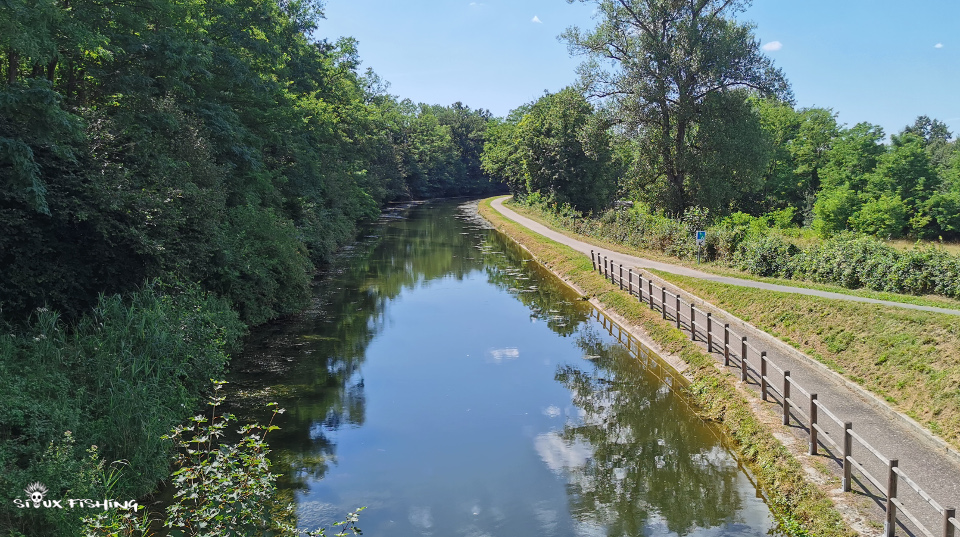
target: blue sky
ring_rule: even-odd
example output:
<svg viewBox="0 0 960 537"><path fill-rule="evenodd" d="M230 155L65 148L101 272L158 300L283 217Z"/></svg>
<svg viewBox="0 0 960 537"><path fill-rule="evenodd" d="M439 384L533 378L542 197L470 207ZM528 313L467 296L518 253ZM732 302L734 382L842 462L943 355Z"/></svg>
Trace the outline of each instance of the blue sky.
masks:
<svg viewBox="0 0 960 537"><path fill-rule="evenodd" d="M390 93L416 101L447 105L459 100L472 108L485 108L500 116L548 91L556 91L574 82L579 58L569 56L565 45L556 38L568 26L593 27L593 5L561 0L326 0L326 19L320 23L317 37L334 40L342 35L357 38L363 67L370 67L391 84ZM799 107L815 106L831 108L848 127L862 120L881 125L888 134L896 133L922 113L948 123L955 135L960 135L960 0L754 0L753 6L737 18L755 23L755 34L790 81Z"/></svg>

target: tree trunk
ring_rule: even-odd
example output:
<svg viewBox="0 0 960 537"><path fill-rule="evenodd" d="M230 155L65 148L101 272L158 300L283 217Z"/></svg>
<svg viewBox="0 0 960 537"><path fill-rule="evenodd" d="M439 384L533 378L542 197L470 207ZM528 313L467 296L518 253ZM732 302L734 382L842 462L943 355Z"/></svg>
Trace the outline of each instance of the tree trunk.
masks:
<svg viewBox="0 0 960 537"><path fill-rule="evenodd" d="M8 53L8 65L7 78L8 84L15 84L19 76L18 70L19 66L19 55L16 51L10 50Z"/></svg>
<svg viewBox="0 0 960 537"><path fill-rule="evenodd" d="M55 56L48 64L46 74L47 79L52 83L55 81L55 74L58 60Z"/></svg>

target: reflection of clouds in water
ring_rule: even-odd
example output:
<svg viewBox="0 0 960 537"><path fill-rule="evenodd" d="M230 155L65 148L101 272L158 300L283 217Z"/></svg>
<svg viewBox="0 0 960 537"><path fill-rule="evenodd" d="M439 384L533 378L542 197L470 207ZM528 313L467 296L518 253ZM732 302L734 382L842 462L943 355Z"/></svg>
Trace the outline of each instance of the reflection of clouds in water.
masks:
<svg viewBox="0 0 960 537"><path fill-rule="evenodd" d="M588 459L594 454L590 445L579 441L571 443L566 442L555 432L538 435L534 441L535 449L548 468L555 472L559 472L565 469L580 467L585 465Z"/></svg>
<svg viewBox="0 0 960 537"><path fill-rule="evenodd" d="M691 458L694 463L701 467L710 467L724 469L737 468L736 460L724 449L720 445L715 445L708 451L692 454Z"/></svg>
<svg viewBox="0 0 960 537"><path fill-rule="evenodd" d="M497 349L493 349L489 351L490 359L489 357L488 362L496 363L500 363L506 360L514 360L519 358L519 350L513 346L509 348Z"/></svg>
<svg viewBox="0 0 960 537"><path fill-rule="evenodd" d="M433 521L431 509L428 505L427 507L411 507L409 512L408 519L412 525L419 529L424 531L425 534L430 534L426 531L432 529Z"/></svg>
<svg viewBox="0 0 960 537"><path fill-rule="evenodd" d="M595 522L587 520L574 520L574 529L573 533L579 537L607 537L607 531L605 525Z"/></svg>
<svg viewBox="0 0 960 537"><path fill-rule="evenodd" d="M543 535L551 535L556 533L559 519L559 514L548 501L541 501L533 506L535 517L543 530L538 534Z"/></svg>
<svg viewBox="0 0 960 537"><path fill-rule="evenodd" d="M493 537L493 535L485 531L476 525L471 524L465 527L459 529L457 533L465 537Z"/></svg>
<svg viewBox="0 0 960 537"><path fill-rule="evenodd" d="M338 507L333 504L319 501L301 501L297 504L297 511L298 525L302 528L312 530L323 527L331 527L332 523L336 522L343 519L344 512Z"/></svg>
<svg viewBox="0 0 960 537"><path fill-rule="evenodd" d="M554 405L550 405L550 406L543 410L543 414L551 418L555 418L561 415L561 411L560 408Z"/></svg>

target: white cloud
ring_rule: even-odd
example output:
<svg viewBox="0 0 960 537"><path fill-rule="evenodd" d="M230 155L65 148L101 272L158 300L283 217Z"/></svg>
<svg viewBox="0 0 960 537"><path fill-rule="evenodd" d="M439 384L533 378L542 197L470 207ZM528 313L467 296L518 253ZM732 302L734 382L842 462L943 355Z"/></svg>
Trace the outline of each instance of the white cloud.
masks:
<svg viewBox="0 0 960 537"><path fill-rule="evenodd" d="M535 15L531 20L531 22L535 23L542 24L542 21Z"/></svg>
<svg viewBox="0 0 960 537"><path fill-rule="evenodd" d="M762 49L769 52L778 51L782 49L782 43L778 41L773 41L762 45Z"/></svg>
<svg viewBox="0 0 960 537"><path fill-rule="evenodd" d="M481 7L485 5L485 4L477 2L470 2L469 6L472 7Z"/></svg>
<svg viewBox="0 0 960 537"><path fill-rule="evenodd" d="M944 47L945 46L941 43L936 43L938 44L934 45L934 48L940 49Z"/></svg>

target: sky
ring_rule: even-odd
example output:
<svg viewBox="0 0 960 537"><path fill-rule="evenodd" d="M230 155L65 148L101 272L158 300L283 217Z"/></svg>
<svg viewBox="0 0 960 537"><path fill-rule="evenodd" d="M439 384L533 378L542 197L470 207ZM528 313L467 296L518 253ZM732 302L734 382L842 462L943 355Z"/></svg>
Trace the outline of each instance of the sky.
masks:
<svg viewBox="0 0 960 537"><path fill-rule="evenodd" d="M592 29L594 4L553 0L325 0L325 20L320 22L315 38L334 41L343 35L356 38L363 69L369 67L390 84L389 93L418 102L447 105L459 101L475 109L484 108L499 116L550 91L555 92L577 81L576 68L583 58L569 56L566 45L556 37L570 26ZM840 123L849 126L865 121L882 126L887 134L895 134L921 114L944 121L955 135L960 137L960 0L754 0L752 6L735 18L753 24L755 36L792 85L798 107L821 107L833 109Z"/></svg>

